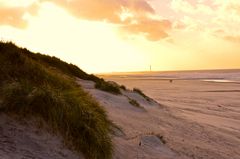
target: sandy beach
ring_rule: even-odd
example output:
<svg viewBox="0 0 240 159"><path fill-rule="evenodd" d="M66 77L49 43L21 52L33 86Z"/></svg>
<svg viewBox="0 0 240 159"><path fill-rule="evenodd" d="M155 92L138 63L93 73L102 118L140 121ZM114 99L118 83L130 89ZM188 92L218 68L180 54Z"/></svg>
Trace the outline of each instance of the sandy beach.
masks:
<svg viewBox="0 0 240 159"><path fill-rule="evenodd" d="M109 117L121 130L116 130L112 137L114 148L113 158L116 159L240 159L240 113L239 88L240 84L236 83L227 83L209 82L197 80L175 80L171 83L167 80L144 80L113 78L108 78L108 80L115 81L128 87L128 90L121 90L122 95L116 95L96 89L93 82L79 79L76 81L99 102L105 109ZM45 130L39 129L34 121L18 121L1 113L0 133L0 139L2 144L0 147L0 158L17 158L21 157L30 158L84 158L67 149L60 136L53 135ZM130 89L137 87L153 99L148 100ZM135 106L129 103L129 99L137 101L141 106Z"/></svg>
<svg viewBox="0 0 240 159"><path fill-rule="evenodd" d="M121 94L117 95L97 89L94 82L80 79L77 79L77 83L100 103L105 109L110 120L120 128L115 130L111 136L114 148L113 159L240 159L240 102L239 98L240 92L240 84L237 82L217 82L201 80L172 80L146 79L131 79L112 77L108 76L107 80L116 82L125 85L128 89L121 89ZM59 135L54 135L46 130L36 126L37 121L25 120L24 119L19 121L4 114L0 114L0 139L2 144L0 146L0 158L6 159L11 158L18 159L19 157L28 158L44 158L49 159L56 158L64 158L75 159L84 157L68 149ZM149 98L147 98L132 90L135 87L140 88ZM139 105L132 104L130 101L136 101Z"/></svg>
<svg viewBox="0 0 240 159"><path fill-rule="evenodd" d="M240 111L239 90L240 84L234 83L225 83L209 82L197 80L175 80L171 83L167 80L140 80L132 79L128 80L120 78L107 78L107 80L115 81L125 85L129 88L137 87L144 91L149 96L159 102L160 105L148 103L137 96L128 92L123 93L136 99L144 108L144 110L132 107L122 96L116 96L94 89L92 84L88 82L80 82L87 91L100 101L107 111L110 118L115 123L121 127L124 133L117 136L113 137L115 145L115 158L124 158L169 159L183 158L202 159L240 159ZM164 144L159 138L160 135L166 143Z"/></svg>

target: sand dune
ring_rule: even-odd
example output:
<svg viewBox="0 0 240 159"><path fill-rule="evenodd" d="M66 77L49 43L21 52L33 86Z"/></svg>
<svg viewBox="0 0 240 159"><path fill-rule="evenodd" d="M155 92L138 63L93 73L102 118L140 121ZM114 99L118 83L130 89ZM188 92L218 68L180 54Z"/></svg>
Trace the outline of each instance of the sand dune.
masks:
<svg viewBox="0 0 240 159"><path fill-rule="evenodd" d="M114 159L240 159L240 109L239 92L225 90L236 90L237 84L231 83L212 83L200 81L175 81L171 84L167 81L153 81L152 88L150 84L142 81L130 80L118 81L119 83L124 84L130 87L141 86L145 93L160 102L158 103L153 100L148 101L143 97L135 92L122 90L122 95L115 95L95 89L94 82L77 79L77 82L104 106L110 119L122 129L117 130L112 137L114 145ZM41 130L35 126L34 121L18 121L3 114L0 114L0 158L7 159L30 158L63 159L75 159L83 157L69 150L63 145L61 137L53 135L45 130ZM130 99L137 101L141 106L135 106L129 103Z"/></svg>
<svg viewBox="0 0 240 159"><path fill-rule="evenodd" d="M53 135L45 130L36 127L36 122L27 120L23 120L19 121L18 120L1 113L0 116L0 159L84 159L79 154L69 150L63 143L63 141L60 136Z"/></svg>
<svg viewBox="0 0 240 159"><path fill-rule="evenodd" d="M129 87L142 86L144 92L160 102L161 105L154 102L149 102L139 95L130 91L123 91L123 96L118 96L114 95L94 89L94 83L81 80L77 81L105 107L111 120L122 128L123 132L113 137L115 148L114 159L136 159L140 158L151 159L182 159L186 158L203 159L240 159L240 121L239 92L232 92L231 96L227 97L222 91L218 95L208 91L218 90L220 86L223 91L226 87L221 85L196 81L179 81L171 84L167 81L154 81L153 88L145 82L141 80L114 80ZM138 108L133 106L128 102L127 97L130 97L139 102L144 109ZM235 90L235 85L231 85L226 89ZM161 95L156 95L155 91L160 91L156 89L161 89ZM164 145L163 141L167 142ZM163 140L159 137L162 136Z"/></svg>

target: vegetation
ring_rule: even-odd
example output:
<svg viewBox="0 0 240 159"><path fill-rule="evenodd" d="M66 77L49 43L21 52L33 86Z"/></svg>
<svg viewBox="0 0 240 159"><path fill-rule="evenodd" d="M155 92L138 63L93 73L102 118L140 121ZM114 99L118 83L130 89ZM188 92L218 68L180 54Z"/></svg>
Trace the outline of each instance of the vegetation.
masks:
<svg viewBox="0 0 240 159"><path fill-rule="evenodd" d="M110 136L113 125L107 118L106 114L102 107L75 82L74 76L84 79L95 81L101 81L102 85L98 88L108 90L106 82L93 75L88 75L77 67L71 64L66 63L57 58L39 54L34 54L25 49L19 48L11 43L4 43L0 42L0 61L1 65L0 70L0 96L2 99L2 108L5 112L18 114L23 117L27 117L38 116L52 127L54 131L58 132L64 137L65 141L71 145L77 150L82 152L86 158L93 159L109 159L112 155L112 144Z"/></svg>
<svg viewBox="0 0 240 159"><path fill-rule="evenodd" d="M115 95L121 94L120 87L116 84L114 84L109 82L105 82L103 79L98 79L100 80L95 81L95 88L108 92L112 93L113 94L117 94Z"/></svg>
<svg viewBox="0 0 240 159"><path fill-rule="evenodd" d="M139 108L142 108L138 102L136 100L129 98L129 102L130 104Z"/></svg>
<svg viewBox="0 0 240 159"><path fill-rule="evenodd" d="M124 90L128 90L127 89L124 85L121 85L120 88Z"/></svg>
<svg viewBox="0 0 240 159"><path fill-rule="evenodd" d="M59 58L41 54L33 54L29 51L26 49L22 49L22 52L28 57L35 61L39 62L44 65L53 69L57 68L58 71L62 71L61 72L70 76L77 77L86 80L90 80L95 82L95 87L98 89L115 94L121 94L120 89L118 85L115 85L109 82L106 82L104 79L100 78L97 77L91 74L91 75L88 74L83 71L75 65L71 64L69 64L60 60Z"/></svg>
<svg viewBox="0 0 240 159"><path fill-rule="evenodd" d="M133 91L137 93L143 97L148 101L152 100L151 99L143 93L140 89L136 88L133 88Z"/></svg>

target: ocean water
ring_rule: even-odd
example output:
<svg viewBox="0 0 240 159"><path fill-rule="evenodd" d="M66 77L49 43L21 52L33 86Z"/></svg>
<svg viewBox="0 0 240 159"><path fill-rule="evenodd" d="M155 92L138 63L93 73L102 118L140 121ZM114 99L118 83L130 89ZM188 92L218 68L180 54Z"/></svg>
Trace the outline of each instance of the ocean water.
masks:
<svg viewBox="0 0 240 159"><path fill-rule="evenodd" d="M176 71L160 72L162 71L156 72L148 72L128 73L115 73L106 75L102 75L102 77L107 78L129 79L142 80L199 80L207 82L218 82L227 83L231 82L240 83L240 69L236 69L238 70L211 70L191 71Z"/></svg>

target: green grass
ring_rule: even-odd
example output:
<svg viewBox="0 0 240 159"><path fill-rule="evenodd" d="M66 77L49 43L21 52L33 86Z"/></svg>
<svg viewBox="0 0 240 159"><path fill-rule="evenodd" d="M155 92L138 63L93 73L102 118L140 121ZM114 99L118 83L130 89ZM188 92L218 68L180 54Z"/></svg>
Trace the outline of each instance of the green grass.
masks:
<svg viewBox="0 0 240 159"><path fill-rule="evenodd" d="M92 75L87 74L72 64L68 64L56 58L39 54L34 54L25 49L19 48L11 43L4 43L0 42L0 61L1 65L0 70L0 96L2 99L2 109L6 112L16 114L25 118L38 116L39 117L52 127L55 132L59 132L64 138L66 142L78 151L82 152L86 158L93 159L110 159L112 156L112 144L110 135L114 126L108 119L104 109L89 95L78 85L76 84L74 76L85 79L100 80L99 78Z"/></svg>
<svg viewBox="0 0 240 159"><path fill-rule="evenodd" d="M133 91L137 93L143 97L148 101L152 100L151 99L143 93L140 89L136 88L133 88Z"/></svg>
<svg viewBox="0 0 240 159"><path fill-rule="evenodd" d="M121 94L119 86L106 81L103 79L93 75L94 74L88 74L83 71L75 65L66 63L67 62L62 61L58 58L53 56L53 57L47 55L39 54L33 54L29 51L26 49L22 49L22 52L27 56L33 60L39 62L43 65L53 68L57 68L58 71L61 71L61 73L68 74L66 75L77 77L86 80L90 80L95 82L95 88L111 93L116 94Z"/></svg>

